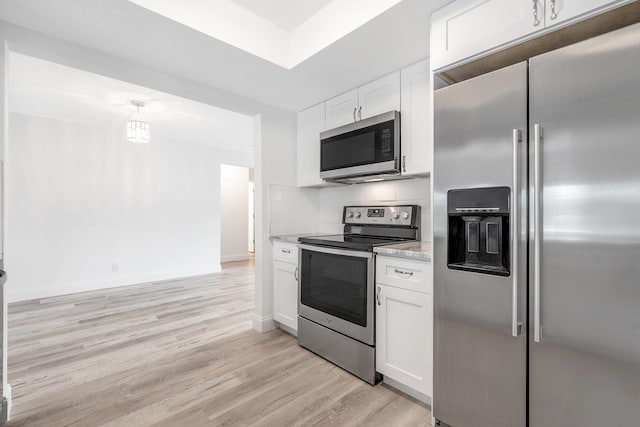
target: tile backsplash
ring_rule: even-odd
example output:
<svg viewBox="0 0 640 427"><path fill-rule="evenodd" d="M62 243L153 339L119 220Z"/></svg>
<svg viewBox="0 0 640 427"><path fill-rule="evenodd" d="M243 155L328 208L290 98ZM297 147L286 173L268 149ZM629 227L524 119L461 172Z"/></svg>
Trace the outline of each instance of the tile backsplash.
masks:
<svg viewBox="0 0 640 427"><path fill-rule="evenodd" d="M270 185L269 204L270 226L269 235L277 235L315 233L319 231L317 226L319 211L319 189L307 188L299 188L294 186L278 185Z"/></svg>
<svg viewBox="0 0 640 427"><path fill-rule="evenodd" d="M428 178L413 178L415 179L359 184L347 186L324 188L319 190L320 214L318 218L319 232L342 233L342 207L348 205L388 205L415 204L421 206L421 232L423 240L428 240L430 235L430 215L431 210L430 195L430 182Z"/></svg>
<svg viewBox="0 0 640 427"><path fill-rule="evenodd" d="M289 186L275 185L270 186L270 234L321 233L342 233L342 207L348 205L385 205L416 204L422 206L421 214L422 240L429 240L431 233L431 211L430 182L429 178L416 178L404 180L369 183L331 187L316 189L306 189Z"/></svg>

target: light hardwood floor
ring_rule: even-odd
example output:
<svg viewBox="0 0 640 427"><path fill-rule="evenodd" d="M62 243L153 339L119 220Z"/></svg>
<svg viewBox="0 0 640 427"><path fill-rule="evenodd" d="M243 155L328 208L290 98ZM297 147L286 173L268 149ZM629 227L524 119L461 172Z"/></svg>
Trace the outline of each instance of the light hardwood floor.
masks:
<svg viewBox="0 0 640 427"><path fill-rule="evenodd" d="M253 263L228 263L220 274L77 294L13 304L9 308L9 381L13 387L14 408L10 427L37 426L247 426L378 425L382 426L431 425L429 408L382 385L372 387L297 345L295 338L279 330L259 334L251 329L254 280Z"/></svg>

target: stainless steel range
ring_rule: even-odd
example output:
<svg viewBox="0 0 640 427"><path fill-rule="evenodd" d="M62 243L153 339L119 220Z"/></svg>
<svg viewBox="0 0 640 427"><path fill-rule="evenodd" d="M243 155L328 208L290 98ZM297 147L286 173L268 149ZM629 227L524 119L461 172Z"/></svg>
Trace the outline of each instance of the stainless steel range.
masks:
<svg viewBox="0 0 640 427"><path fill-rule="evenodd" d="M415 205L399 206L344 206L343 214L344 234L300 238L299 265L300 270L299 285L299 311L298 338L299 344L350 372L371 384L377 383L381 378L375 371L374 248L381 245L420 239L420 207Z"/></svg>

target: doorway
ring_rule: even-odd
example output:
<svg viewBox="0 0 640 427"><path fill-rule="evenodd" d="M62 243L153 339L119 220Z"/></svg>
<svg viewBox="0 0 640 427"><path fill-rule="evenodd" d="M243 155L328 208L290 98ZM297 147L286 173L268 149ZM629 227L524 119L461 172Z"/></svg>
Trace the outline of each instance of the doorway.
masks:
<svg viewBox="0 0 640 427"><path fill-rule="evenodd" d="M253 169L234 165L220 164L221 181L220 244L220 263L239 261L244 261L250 259L255 251L255 227L253 181Z"/></svg>

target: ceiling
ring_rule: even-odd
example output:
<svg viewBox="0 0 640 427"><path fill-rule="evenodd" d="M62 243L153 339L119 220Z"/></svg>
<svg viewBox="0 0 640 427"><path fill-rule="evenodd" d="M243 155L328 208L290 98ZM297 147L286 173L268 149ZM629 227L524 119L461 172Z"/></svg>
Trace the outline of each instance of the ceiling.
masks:
<svg viewBox="0 0 640 427"><path fill-rule="evenodd" d="M145 121L149 122L153 141L154 135L179 141L206 144L221 148L249 153L253 152L253 119L247 116L106 77L12 52L9 57L9 108L11 112L105 128L122 126L123 134L126 122L135 110L130 100L143 100L147 105L141 110Z"/></svg>
<svg viewBox="0 0 640 427"><path fill-rule="evenodd" d="M139 6L127 0L2 0L0 4L0 19L75 44L118 57L196 82L291 111L298 111L418 61L429 55L429 20L431 13L452 0L403 0L289 70ZM355 3L365 1L376 2L380 0L348 0ZM255 5L264 1L246 0Z"/></svg>
<svg viewBox="0 0 640 427"><path fill-rule="evenodd" d="M181 0L177 2L173 0L128 0L132 3L242 50L287 69L291 69L400 2L403 0L331 0L321 8L315 10L305 7L305 1L295 5L289 0L279 0L272 2L262 2L258 13L243 7L233 0ZM284 29L273 22L274 17L283 18L291 17L293 12L297 12L298 24L289 30ZM254 10L258 10L256 3L250 2Z"/></svg>
<svg viewBox="0 0 640 427"><path fill-rule="evenodd" d="M286 31L292 31L309 18L333 0L230 0L234 3L256 14L278 26Z"/></svg>

